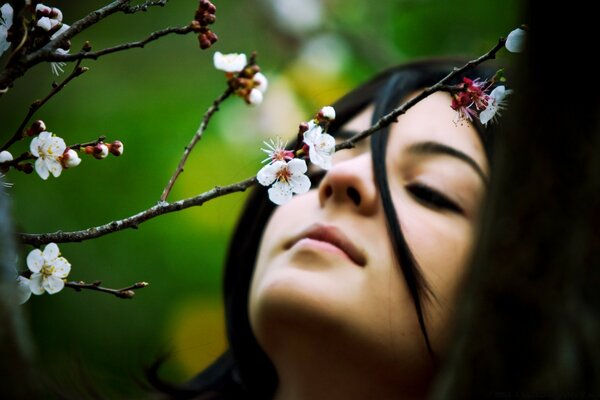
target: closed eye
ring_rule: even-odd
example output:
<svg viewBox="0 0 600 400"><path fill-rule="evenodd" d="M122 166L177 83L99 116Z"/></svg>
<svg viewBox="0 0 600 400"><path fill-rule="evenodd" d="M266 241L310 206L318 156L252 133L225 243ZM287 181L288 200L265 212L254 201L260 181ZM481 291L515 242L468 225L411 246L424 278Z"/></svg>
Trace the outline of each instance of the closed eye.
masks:
<svg viewBox="0 0 600 400"><path fill-rule="evenodd" d="M428 186L418 183L410 183L406 188L411 195L418 201L428 207L433 209L450 211L464 215L464 210L453 201L438 191Z"/></svg>

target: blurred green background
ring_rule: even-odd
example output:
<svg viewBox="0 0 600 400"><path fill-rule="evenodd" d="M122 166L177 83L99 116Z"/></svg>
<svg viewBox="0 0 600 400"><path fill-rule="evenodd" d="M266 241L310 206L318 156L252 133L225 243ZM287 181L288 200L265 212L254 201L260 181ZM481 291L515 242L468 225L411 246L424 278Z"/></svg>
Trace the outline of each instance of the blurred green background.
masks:
<svg viewBox="0 0 600 400"><path fill-rule="evenodd" d="M70 84L35 115L69 144L94 140L100 135L124 141L125 155L99 161L85 155L79 167L64 171L60 178L43 181L35 174L27 176L11 170L6 178L15 185L10 191L18 231L32 233L82 229L129 216L155 204L208 106L225 88L224 75L212 67L213 51L250 53L256 49L262 70L271 81L263 105L249 109L239 97L228 100L214 118L170 196L169 201L194 196L214 186L232 183L255 174L260 166L262 140L272 136L294 137L298 123L375 73L397 63L425 56L456 55L479 56L518 24L518 1L419 0L370 2L355 0L300 0L216 1L217 21L213 28L220 40L209 50L201 52L195 35L169 36L141 48L82 63L91 70ZM167 351L170 355L163 374L176 382L193 376L225 348L220 294L222 265L229 237L246 194L237 193L192 209L166 215L142 224L138 230L127 230L86 242L60 245L62 253L73 264L69 280L102 281L104 286L120 288L141 280L151 283L131 300L122 300L106 294L66 289L55 295L32 296L24 308L32 330L41 365L59 374L78 364L93 380L128 397L140 392L133 378L141 375L142 368ZM154 30L190 23L198 1L171 0L166 6L133 15L114 15L73 39L73 52L89 39L95 50L144 38ZM33 100L47 95L53 80L60 81L71 70L68 64L62 77L54 77L46 63L30 70L0 101L1 141L13 133ZM55 1L46 4L62 9L65 23L71 23L107 3L96 0L83 2ZM15 155L27 150L30 140L18 143L10 149ZM18 267L23 270L29 247L22 247Z"/></svg>

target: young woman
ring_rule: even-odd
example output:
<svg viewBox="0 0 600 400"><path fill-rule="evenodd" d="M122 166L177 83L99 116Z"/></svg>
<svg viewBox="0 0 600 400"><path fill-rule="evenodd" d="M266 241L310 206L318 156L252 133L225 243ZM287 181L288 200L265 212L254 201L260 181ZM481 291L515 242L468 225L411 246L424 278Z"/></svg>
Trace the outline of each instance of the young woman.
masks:
<svg viewBox="0 0 600 400"><path fill-rule="evenodd" d="M450 332L455 299L476 236L478 213L488 183L493 134L477 122L458 120L449 94L440 92L427 97L393 123L353 149L335 153L333 168L312 178L314 189L277 208L268 200L265 188L257 188L249 199L231 244L224 281L229 350L205 371L182 388L161 387L176 398L245 399L378 399L425 398L432 384ZM333 104L338 116L328 131L341 140L366 128L425 87L436 83L463 60L416 62L388 70ZM471 78L490 78L495 71L479 68L466 74Z"/></svg>

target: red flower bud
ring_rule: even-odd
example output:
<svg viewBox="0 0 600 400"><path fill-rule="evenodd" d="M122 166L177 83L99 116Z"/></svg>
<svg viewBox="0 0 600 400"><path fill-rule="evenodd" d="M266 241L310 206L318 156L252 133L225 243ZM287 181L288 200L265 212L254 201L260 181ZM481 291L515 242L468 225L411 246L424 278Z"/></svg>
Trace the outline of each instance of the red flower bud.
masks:
<svg viewBox="0 0 600 400"><path fill-rule="evenodd" d="M121 156L123 153L123 144L121 141L117 140L113 142L108 144L107 145L109 150L112 155L116 156Z"/></svg>

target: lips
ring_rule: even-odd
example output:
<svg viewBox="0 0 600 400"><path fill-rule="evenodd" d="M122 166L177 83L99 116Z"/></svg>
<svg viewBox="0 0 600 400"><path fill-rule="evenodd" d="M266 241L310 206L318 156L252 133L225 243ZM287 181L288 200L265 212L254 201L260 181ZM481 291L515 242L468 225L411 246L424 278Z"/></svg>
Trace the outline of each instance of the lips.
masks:
<svg viewBox="0 0 600 400"><path fill-rule="evenodd" d="M366 266L366 259L362 251L357 248L339 228L332 226L317 223L310 226L287 243L285 247L287 249L291 248L294 244L301 240L306 238L331 244L342 251L356 264L362 267Z"/></svg>

